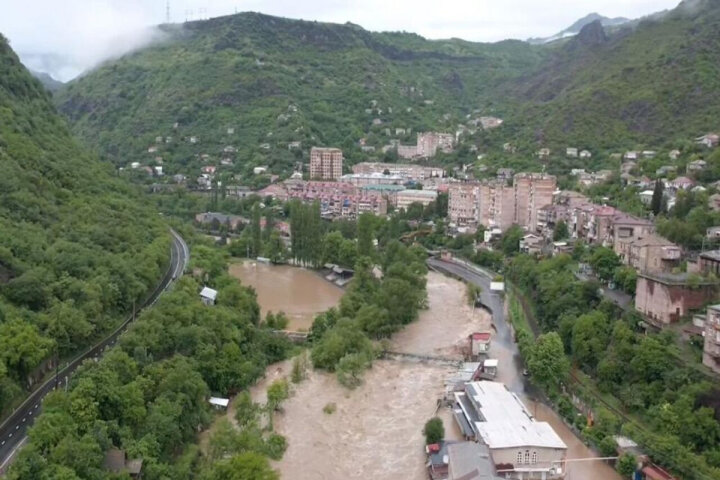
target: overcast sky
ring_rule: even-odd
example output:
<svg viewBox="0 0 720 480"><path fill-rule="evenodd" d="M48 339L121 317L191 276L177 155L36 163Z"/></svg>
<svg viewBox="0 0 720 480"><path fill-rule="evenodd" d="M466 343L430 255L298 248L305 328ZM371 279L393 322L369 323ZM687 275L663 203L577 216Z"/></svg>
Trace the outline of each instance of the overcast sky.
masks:
<svg viewBox="0 0 720 480"><path fill-rule="evenodd" d="M596 12L609 17L621 16L635 18L676 6L677 0L415 0L170 0L170 18L172 22L211 17L244 11L255 11L287 17L343 23L350 21L373 31L398 30L414 32L433 39L455 37L476 41L494 41L510 38L546 37L558 32L589 13ZM166 21L166 0L2 0L0 12L0 32L9 38L13 47L31 68L47 70L64 81L107 58L124 53L143 44L153 37L151 26Z"/></svg>

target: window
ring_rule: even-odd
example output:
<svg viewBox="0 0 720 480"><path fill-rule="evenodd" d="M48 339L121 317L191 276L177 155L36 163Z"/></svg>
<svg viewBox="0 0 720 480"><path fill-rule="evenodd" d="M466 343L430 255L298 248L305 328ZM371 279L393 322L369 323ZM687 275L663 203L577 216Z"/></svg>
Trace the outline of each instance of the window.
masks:
<svg viewBox="0 0 720 480"><path fill-rule="evenodd" d="M522 451L518 451L517 456L517 463L518 465L522 465L523 463L523 458Z"/></svg>
<svg viewBox="0 0 720 480"><path fill-rule="evenodd" d="M530 464L530 451L526 449L524 459L525 464Z"/></svg>
<svg viewBox="0 0 720 480"><path fill-rule="evenodd" d="M537 451L533 451L532 456L532 464L537 464Z"/></svg>

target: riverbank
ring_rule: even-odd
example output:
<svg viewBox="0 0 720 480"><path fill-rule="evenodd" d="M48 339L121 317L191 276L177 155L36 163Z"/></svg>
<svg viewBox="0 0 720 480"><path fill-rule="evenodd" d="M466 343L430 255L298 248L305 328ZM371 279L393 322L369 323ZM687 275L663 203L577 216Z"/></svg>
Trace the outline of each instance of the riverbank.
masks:
<svg viewBox="0 0 720 480"><path fill-rule="evenodd" d="M454 368L420 363L379 360L365 374L363 385L354 390L348 390L339 385L334 375L318 371L310 371L306 380L293 387L293 395L283 405L283 413L275 415L275 430L287 438L288 448L283 458L274 464L284 478L296 480L351 478L402 478L410 480L424 480L428 477L425 467L423 424L437 412L437 400L444 395L444 379L453 372ZM429 308L421 313L417 321L407 326L391 339L392 348L403 352L449 356L457 354L471 332L490 328L490 316L486 311L467 306L465 285L435 272L429 272L427 285ZM269 366L266 378L250 390L255 401L263 401L267 385L280 376L289 376L289 362ZM443 408L437 413L443 418L448 439L461 439L449 409ZM334 405L334 413L325 413L327 405Z"/></svg>

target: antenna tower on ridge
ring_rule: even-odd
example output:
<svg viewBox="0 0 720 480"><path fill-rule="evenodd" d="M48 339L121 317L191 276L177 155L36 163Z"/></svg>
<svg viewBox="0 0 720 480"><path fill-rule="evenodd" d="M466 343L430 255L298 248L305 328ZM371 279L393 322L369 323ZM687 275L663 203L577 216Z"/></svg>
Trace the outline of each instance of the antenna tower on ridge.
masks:
<svg viewBox="0 0 720 480"><path fill-rule="evenodd" d="M168 23L169 24L171 20L170 13L170 0L167 0L166 3L166 23Z"/></svg>

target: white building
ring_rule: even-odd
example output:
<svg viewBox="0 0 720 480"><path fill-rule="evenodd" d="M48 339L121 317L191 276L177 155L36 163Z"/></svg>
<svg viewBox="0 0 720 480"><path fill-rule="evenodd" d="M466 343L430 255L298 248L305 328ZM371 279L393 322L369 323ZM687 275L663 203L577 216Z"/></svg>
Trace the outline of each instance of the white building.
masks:
<svg viewBox="0 0 720 480"><path fill-rule="evenodd" d="M548 423L536 421L517 395L509 391L504 384L490 381L467 382L464 392L455 392L456 407L454 409L454 416L465 436L472 438L488 447L499 474L506 478L519 479L536 479L551 480L564 478L564 463L567 451L567 446Z"/></svg>
<svg viewBox="0 0 720 480"><path fill-rule="evenodd" d="M200 295L201 299L204 304L210 306L214 305L217 295L217 291L208 287L205 287L201 290Z"/></svg>

